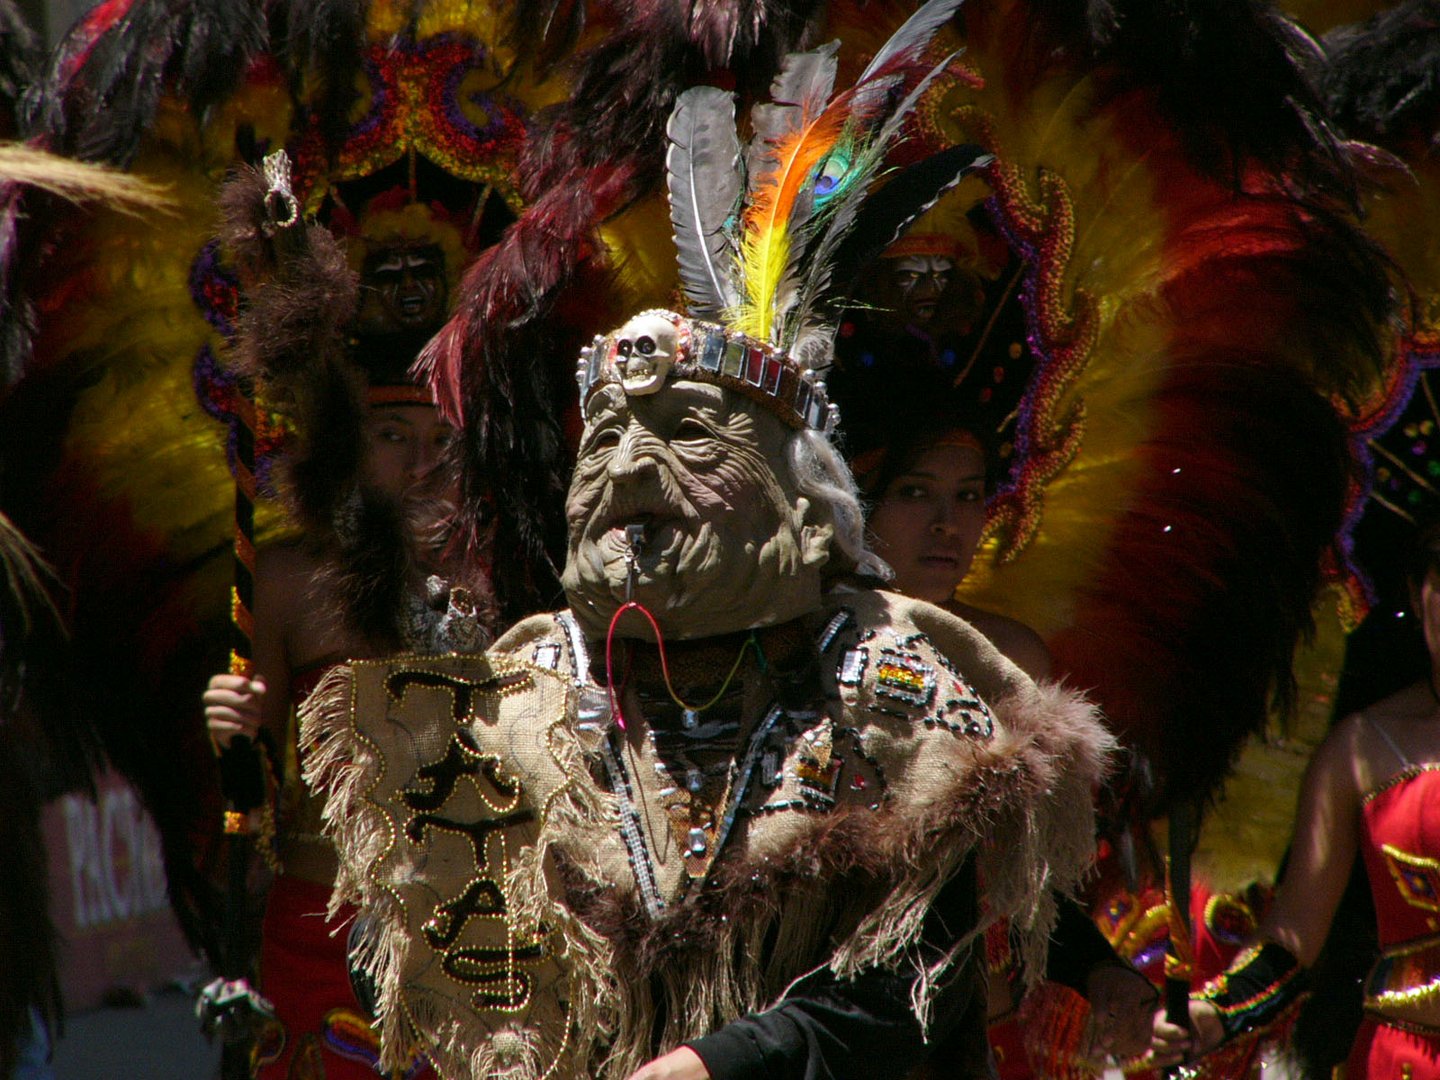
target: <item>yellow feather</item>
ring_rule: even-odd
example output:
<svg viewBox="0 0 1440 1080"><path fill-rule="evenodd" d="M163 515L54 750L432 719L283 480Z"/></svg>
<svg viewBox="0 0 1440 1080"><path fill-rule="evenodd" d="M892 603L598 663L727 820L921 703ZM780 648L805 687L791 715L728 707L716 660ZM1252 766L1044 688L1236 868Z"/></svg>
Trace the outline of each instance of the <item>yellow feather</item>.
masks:
<svg viewBox="0 0 1440 1080"><path fill-rule="evenodd" d="M761 340L770 340L774 324L775 308L774 301L789 258L790 246L787 226L782 224L759 235L746 235L742 240L738 257L745 286L745 294L738 309L731 317L731 324L742 333Z"/></svg>
<svg viewBox="0 0 1440 1080"><path fill-rule="evenodd" d="M770 342L775 330L777 300L791 251L790 219L797 199L841 136L848 114L844 96L831 104L819 116L805 122L774 147L776 166L758 182L750 197L738 258L744 284L744 296L732 320L734 327L751 336Z"/></svg>
<svg viewBox="0 0 1440 1080"><path fill-rule="evenodd" d="M667 200L659 193L632 205L620 214L600 224L596 230L605 250L605 262L612 275L618 310L636 311L669 305L679 287L678 267L673 240L673 232Z"/></svg>
<svg viewBox="0 0 1440 1080"><path fill-rule="evenodd" d="M174 211L164 187L114 169L54 155L20 143L0 143L0 181L19 183L40 189L71 202L85 203L102 202L113 209L125 213Z"/></svg>

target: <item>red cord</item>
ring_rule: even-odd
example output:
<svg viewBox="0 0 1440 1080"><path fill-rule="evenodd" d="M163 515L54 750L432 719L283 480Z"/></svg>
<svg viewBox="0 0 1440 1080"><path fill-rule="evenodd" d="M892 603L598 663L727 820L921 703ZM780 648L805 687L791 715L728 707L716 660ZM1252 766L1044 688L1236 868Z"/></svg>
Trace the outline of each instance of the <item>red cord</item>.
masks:
<svg viewBox="0 0 1440 1080"><path fill-rule="evenodd" d="M642 605L634 601L628 601L615 612L608 629L605 652L607 687L612 713L621 731L626 731L626 725L615 688L613 673L613 644L616 628L622 616L631 609L639 610L650 623L655 633L657 642L660 646L662 669L668 675L665 665L665 657L660 629L654 617Z"/></svg>

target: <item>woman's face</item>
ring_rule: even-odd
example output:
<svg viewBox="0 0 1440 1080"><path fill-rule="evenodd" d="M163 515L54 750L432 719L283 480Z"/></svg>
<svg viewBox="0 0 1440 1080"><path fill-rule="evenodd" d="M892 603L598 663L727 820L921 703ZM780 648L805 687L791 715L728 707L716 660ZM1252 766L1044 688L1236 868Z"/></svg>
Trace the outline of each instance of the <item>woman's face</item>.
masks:
<svg viewBox="0 0 1440 1080"><path fill-rule="evenodd" d="M896 575L891 587L898 592L933 603L944 603L967 573L981 537L985 518L985 465L982 452L970 446L941 444L922 452L909 468L890 482L868 520L875 551L891 565Z"/></svg>
<svg viewBox="0 0 1440 1080"><path fill-rule="evenodd" d="M1411 584L1412 605L1419 617L1432 670L1440 670L1440 567L1431 565L1418 585Z"/></svg>
<svg viewBox="0 0 1440 1080"><path fill-rule="evenodd" d="M380 490L397 499L402 498L418 483L428 478L439 463L453 435L452 427L443 421L434 407L420 404L387 404L372 407L366 422L366 479Z"/></svg>

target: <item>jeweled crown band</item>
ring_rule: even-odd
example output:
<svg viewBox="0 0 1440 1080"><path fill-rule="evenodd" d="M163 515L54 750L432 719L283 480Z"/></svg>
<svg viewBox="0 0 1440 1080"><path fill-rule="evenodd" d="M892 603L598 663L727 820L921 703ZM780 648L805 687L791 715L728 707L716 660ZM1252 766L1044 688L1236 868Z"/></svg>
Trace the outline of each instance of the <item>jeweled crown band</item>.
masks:
<svg viewBox="0 0 1440 1080"><path fill-rule="evenodd" d="M617 384L633 397L659 391L671 377L711 383L736 390L769 409L787 425L798 430L808 428L829 434L838 422L838 408L829 402L824 383L787 355L766 344L709 323L692 320L665 310L643 312L609 335L597 336L590 346L582 349L576 371L582 408L600 385Z"/></svg>

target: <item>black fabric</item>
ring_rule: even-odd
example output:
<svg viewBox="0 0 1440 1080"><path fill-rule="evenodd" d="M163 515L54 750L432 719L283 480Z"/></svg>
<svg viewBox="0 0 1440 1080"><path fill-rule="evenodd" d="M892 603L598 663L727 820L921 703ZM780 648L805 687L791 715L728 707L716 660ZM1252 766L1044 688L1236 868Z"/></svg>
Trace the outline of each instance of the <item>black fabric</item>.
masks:
<svg viewBox="0 0 1440 1080"><path fill-rule="evenodd" d="M1275 942L1266 942L1256 951L1243 953L1231 968L1194 997L1212 1003L1217 1010L1227 1041L1247 1032L1266 1027L1308 988L1308 980L1296 957L1289 950Z"/></svg>
<svg viewBox="0 0 1440 1080"><path fill-rule="evenodd" d="M923 1033L910 1007L913 975L874 968L849 981L841 981L824 968L801 979L774 1008L740 1018L713 1033L687 1044L701 1057L714 1080L876 1080L904 1077L927 1060L944 1061L944 1075L962 1080L987 1077L982 948L976 948L968 960L951 974L935 1000L928 1031ZM973 857L939 893L927 919L921 946L927 958L934 959L978 921L976 876Z"/></svg>

